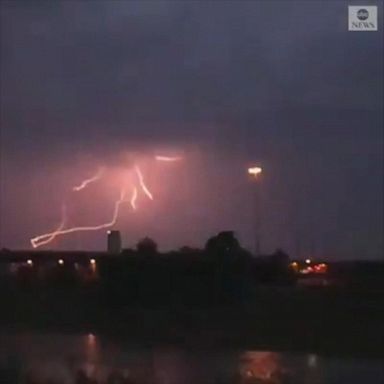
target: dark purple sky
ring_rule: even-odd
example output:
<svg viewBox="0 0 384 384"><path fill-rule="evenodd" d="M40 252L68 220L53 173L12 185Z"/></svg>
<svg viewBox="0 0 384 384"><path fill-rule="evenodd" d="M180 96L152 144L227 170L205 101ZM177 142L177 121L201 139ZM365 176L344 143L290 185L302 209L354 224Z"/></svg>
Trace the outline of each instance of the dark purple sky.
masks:
<svg viewBox="0 0 384 384"><path fill-rule="evenodd" d="M134 152L144 165L147 181L155 196L153 203L141 196L139 211L133 212L125 206L116 227L122 231L125 246L132 246L144 235L153 236L164 250L188 244L201 247L208 237L223 229L234 229L244 246L253 246L253 186L247 178L246 166L258 161L265 170L259 184L262 212L261 247L266 253L280 246L294 255L299 243L303 257L312 255L332 259L361 258L379 258L383 256L383 60L382 1L364 1L379 6L379 32L347 32L348 5L360 2L348 1L214 1L210 2L190 1L1 1L1 142L0 247L29 248L29 238L55 228L59 222L62 202L66 203L70 212L70 225L98 223L110 217L114 199L118 194L118 170L125 166L125 154ZM104 249L105 231L86 234L64 236L50 245L54 248ZM110 171L109 178L75 196L70 190L73 185L93 172L100 165L106 165ZM176 164L157 164L150 161L154 152L166 150L184 155L184 160Z"/></svg>

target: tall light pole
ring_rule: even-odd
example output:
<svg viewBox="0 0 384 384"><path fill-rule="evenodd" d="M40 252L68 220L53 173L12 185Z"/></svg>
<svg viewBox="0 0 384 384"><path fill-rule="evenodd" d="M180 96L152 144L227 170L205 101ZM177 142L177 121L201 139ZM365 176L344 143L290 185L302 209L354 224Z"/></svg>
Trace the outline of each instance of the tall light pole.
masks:
<svg viewBox="0 0 384 384"><path fill-rule="evenodd" d="M260 255L260 227L261 219L260 215L261 211L260 206L260 193L258 183L259 183L260 175L262 172L262 168L258 166L253 166L248 168L248 174L251 178L251 180L254 184L254 215L255 215L254 219L254 223L255 227L254 226L255 246L255 255L258 256Z"/></svg>

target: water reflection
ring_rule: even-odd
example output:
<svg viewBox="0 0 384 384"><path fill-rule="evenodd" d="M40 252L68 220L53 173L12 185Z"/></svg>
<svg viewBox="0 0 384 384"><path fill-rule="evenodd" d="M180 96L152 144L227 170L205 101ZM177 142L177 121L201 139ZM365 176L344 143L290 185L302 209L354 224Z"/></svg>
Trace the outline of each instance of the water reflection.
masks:
<svg viewBox="0 0 384 384"><path fill-rule="evenodd" d="M384 376L380 361L349 360L325 358L314 354L306 355L257 351L211 350L196 350L168 347L146 348L138 348L125 343L114 342L102 338L92 333L81 335L35 334L19 333L12 335L0 335L0 383L35 384L252 384L329 384L337 383L360 384L363 380L372 384L383 384Z"/></svg>
<svg viewBox="0 0 384 384"><path fill-rule="evenodd" d="M309 354L307 360L308 367L312 368L316 368L317 364L317 355L313 354Z"/></svg>
<svg viewBox="0 0 384 384"><path fill-rule="evenodd" d="M239 366L241 378L244 383L259 381L259 382L278 383L280 382L279 378L281 377L284 371L279 359L279 354L270 352L246 351L240 358Z"/></svg>

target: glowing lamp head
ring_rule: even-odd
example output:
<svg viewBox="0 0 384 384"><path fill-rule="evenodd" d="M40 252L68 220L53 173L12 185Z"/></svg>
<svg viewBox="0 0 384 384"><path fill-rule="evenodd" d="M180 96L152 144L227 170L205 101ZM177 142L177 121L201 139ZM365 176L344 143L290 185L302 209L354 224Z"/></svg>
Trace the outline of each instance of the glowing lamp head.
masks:
<svg viewBox="0 0 384 384"><path fill-rule="evenodd" d="M33 261L30 259L28 259L27 262L28 265L31 266L33 265Z"/></svg>
<svg viewBox="0 0 384 384"><path fill-rule="evenodd" d="M63 265L64 264L64 260L63 259L59 259L58 262L59 265Z"/></svg>
<svg viewBox="0 0 384 384"><path fill-rule="evenodd" d="M92 258L91 260L90 258L90 261L91 265L95 265L96 264L96 260Z"/></svg>
<svg viewBox="0 0 384 384"><path fill-rule="evenodd" d="M248 168L248 174L254 177L256 177L262 172L262 168L255 166L256 167L252 167Z"/></svg>
<svg viewBox="0 0 384 384"><path fill-rule="evenodd" d="M305 262L307 264L311 264L311 259L306 259Z"/></svg>

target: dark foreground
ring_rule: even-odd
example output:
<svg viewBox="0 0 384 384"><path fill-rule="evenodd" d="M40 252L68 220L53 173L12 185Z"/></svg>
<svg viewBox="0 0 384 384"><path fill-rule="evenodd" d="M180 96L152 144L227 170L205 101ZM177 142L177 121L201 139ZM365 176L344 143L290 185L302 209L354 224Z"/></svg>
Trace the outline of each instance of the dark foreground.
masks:
<svg viewBox="0 0 384 384"><path fill-rule="evenodd" d="M201 255L129 255L106 257L49 254L47 260L25 255L11 255L9 260L4 259L3 277L0 281L0 384L246 384L337 384L383 383L384 341L384 308L383 265L357 264L330 267L326 274L300 277L284 254L278 252L267 259L254 260L246 257L240 252L228 255L225 251L222 257L213 257L216 253Z"/></svg>
<svg viewBox="0 0 384 384"><path fill-rule="evenodd" d="M54 290L43 292L26 291L11 295L1 295L1 312L0 324L3 332L36 331L51 331L63 333L93 333L106 336L112 339L125 340L142 345L170 344L184 347L213 348L234 348L281 351L314 352L329 355L375 357L384 357L384 298L382 293L363 293L322 290L305 290L297 288L269 288L258 288L250 298L243 302L204 306L176 304L166 306L153 304L149 306L129 305L111 305L95 292L84 291Z"/></svg>
<svg viewBox="0 0 384 384"><path fill-rule="evenodd" d="M112 339L98 334L21 332L4 334L0 333L0 382L10 384L153 384L342 384L359 384L363 382L371 384L382 384L384 377L381 359L370 359L329 356L311 353L276 352L237 348L203 348L158 344L151 346L135 344L125 340Z"/></svg>

